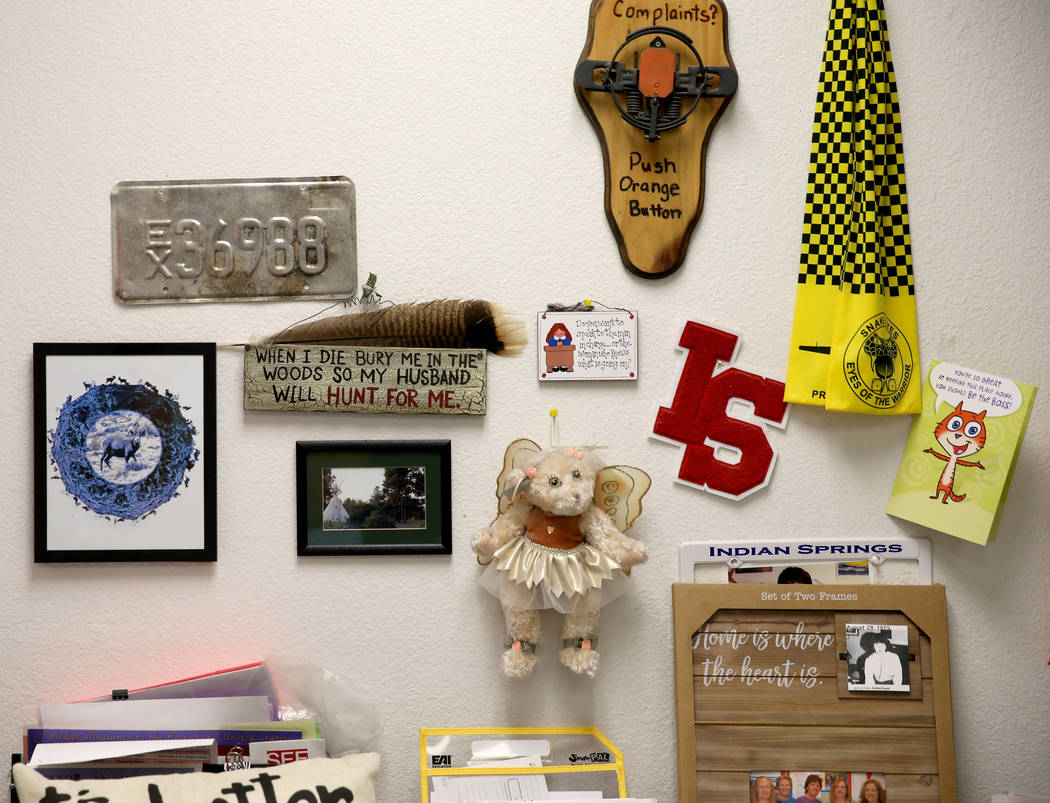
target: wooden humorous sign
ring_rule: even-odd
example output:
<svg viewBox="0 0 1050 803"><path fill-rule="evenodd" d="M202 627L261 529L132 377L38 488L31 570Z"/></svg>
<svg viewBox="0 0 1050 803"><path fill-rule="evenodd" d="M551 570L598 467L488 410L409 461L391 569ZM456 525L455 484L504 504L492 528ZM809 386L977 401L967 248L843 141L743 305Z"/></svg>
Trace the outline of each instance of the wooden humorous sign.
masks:
<svg viewBox="0 0 1050 803"><path fill-rule="evenodd" d="M637 357L638 323L637 313L618 309L582 311L546 311L537 314L538 379L542 381L577 380L635 380L638 372Z"/></svg>
<svg viewBox="0 0 1050 803"><path fill-rule="evenodd" d="M481 349L431 349L383 347L343 347L315 345L245 346L244 405L246 410L346 411L380 413L421 413L483 415L486 411L486 352Z"/></svg>
<svg viewBox="0 0 1050 803"><path fill-rule="evenodd" d="M938 586L780 585L674 584L673 589L675 662L680 801L714 803L745 800L753 788L783 783L797 799L818 778L820 799L827 799L832 786L845 783L850 799L862 799L861 788L873 782L885 789L888 799L919 803L956 800L944 587Z"/></svg>
<svg viewBox="0 0 1050 803"><path fill-rule="evenodd" d="M736 72L729 53L726 31L726 10L721 0L697 5L668 4L665 0L592 0L587 37L574 77L576 96L595 129L601 143L605 174L605 210L627 269L647 279L669 275L682 264L690 235L699 218L703 204L706 151L712 129L736 90Z"/></svg>

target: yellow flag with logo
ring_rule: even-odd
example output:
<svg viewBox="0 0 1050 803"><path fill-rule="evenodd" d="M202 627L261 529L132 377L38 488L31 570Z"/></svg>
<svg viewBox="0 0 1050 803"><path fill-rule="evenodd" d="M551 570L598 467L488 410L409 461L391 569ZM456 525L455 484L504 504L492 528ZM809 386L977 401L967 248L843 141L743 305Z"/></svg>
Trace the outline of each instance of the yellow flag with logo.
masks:
<svg viewBox="0 0 1050 803"><path fill-rule="evenodd" d="M785 393L785 401L824 406L830 410L877 414L919 413L921 406L916 310L899 105L882 0L832 0L823 64L817 96L803 226L800 267Z"/></svg>

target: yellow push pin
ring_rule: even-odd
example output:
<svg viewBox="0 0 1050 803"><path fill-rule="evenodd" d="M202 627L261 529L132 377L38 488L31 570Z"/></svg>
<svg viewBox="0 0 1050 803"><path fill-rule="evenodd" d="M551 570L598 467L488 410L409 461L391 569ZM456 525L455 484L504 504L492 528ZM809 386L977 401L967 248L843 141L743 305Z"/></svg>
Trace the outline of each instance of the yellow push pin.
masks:
<svg viewBox="0 0 1050 803"><path fill-rule="evenodd" d="M551 418L551 448L557 448L559 439L558 432L558 419L557 421L558 412L557 408L552 408L548 411Z"/></svg>

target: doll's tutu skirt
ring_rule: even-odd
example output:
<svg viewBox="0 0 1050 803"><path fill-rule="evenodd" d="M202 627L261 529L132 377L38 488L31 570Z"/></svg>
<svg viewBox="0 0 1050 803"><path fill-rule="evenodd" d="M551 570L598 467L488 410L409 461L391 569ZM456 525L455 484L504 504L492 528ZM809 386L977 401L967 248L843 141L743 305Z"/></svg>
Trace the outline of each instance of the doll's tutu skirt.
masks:
<svg viewBox="0 0 1050 803"><path fill-rule="evenodd" d="M575 613L597 610L625 592L630 582L618 563L603 552L585 542L572 549L564 550L546 547L519 536L496 550L491 563L479 579L479 584L502 601L504 606L525 609L553 609L561 613Z"/></svg>

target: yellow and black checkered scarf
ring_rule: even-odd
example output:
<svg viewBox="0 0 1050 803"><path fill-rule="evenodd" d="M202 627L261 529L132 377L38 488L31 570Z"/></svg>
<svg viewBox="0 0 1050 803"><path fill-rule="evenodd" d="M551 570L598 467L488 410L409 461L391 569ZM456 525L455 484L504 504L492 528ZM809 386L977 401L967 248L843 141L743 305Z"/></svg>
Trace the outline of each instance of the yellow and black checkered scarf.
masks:
<svg viewBox="0 0 1050 803"><path fill-rule="evenodd" d="M830 410L878 414L918 413L921 405L916 316L904 164L898 98L882 0L832 0L823 64L818 87L805 206L800 267L785 396L787 401L824 406Z"/></svg>

